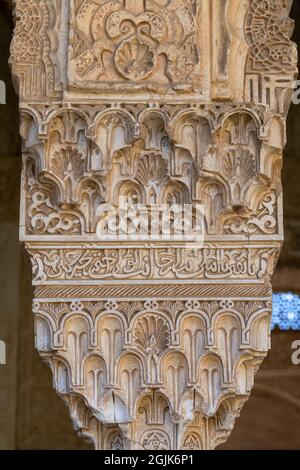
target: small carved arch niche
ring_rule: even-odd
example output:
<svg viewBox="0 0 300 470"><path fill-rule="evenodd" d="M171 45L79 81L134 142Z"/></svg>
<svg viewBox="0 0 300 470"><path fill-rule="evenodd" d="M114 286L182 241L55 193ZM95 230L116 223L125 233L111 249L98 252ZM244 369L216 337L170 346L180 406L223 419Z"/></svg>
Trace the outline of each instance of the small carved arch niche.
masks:
<svg viewBox="0 0 300 470"><path fill-rule="evenodd" d="M64 335L65 355L71 367L72 373L72 378L75 385L80 385L82 382L82 367L84 359L87 355L89 344L89 327L88 323L85 318L76 315L67 319L64 325Z"/></svg>
<svg viewBox="0 0 300 470"><path fill-rule="evenodd" d="M219 355L222 359L224 371L224 381L228 383L232 382L234 369L239 356L239 351L241 340L241 327L238 319L233 315L229 313L223 313L216 321L215 326L216 346Z"/></svg>
<svg viewBox="0 0 300 470"><path fill-rule="evenodd" d="M120 357L123 346L124 338L123 328L120 320L115 316L107 315L102 317L97 326L98 336L98 344L103 354L108 370L108 383L111 384L115 382L115 365L119 357Z"/></svg>
<svg viewBox="0 0 300 470"><path fill-rule="evenodd" d="M56 383L56 387L59 393L64 394L68 393L71 385L70 382L70 378L71 374L69 365L62 359L55 359L54 362L54 378Z"/></svg>
<svg viewBox="0 0 300 470"><path fill-rule="evenodd" d="M142 395L139 399L137 404L137 408L139 417L143 424L141 427L142 428L144 424L153 425L162 425L166 424L169 418L170 412L170 407L167 398L163 394L154 390L150 393L147 393Z"/></svg>
<svg viewBox="0 0 300 470"><path fill-rule="evenodd" d="M26 154L30 155L34 159L36 163L36 168L39 172L46 168L45 157L44 142L39 138L38 131L38 127L37 120L36 116L30 113L22 111L21 114L21 123L20 132L22 137L24 141L24 147L26 147Z"/></svg>
<svg viewBox="0 0 300 470"><path fill-rule="evenodd" d="M114 204L119 204L120 200L123 199L129 204L133 204L135 205L144 203L145 199L144 191L138 183L129 180L125 180L118 185L115 191L114 198Z"/></svg>
<svg viewBox="0 0 300 470"><path fill-rule="evenodd" d="M95 144L99 150L100 157L103 163L103 170L111 170L113 157L116 152L123 149L129 145L133 138L133 124L128 116L122 113L110 112L99 118L95 125L96 133Z"/></svg>
<svg viewBox="0 0 300 470"><path fill-rule="evenodd" d="M101 403L105 391L105 387L107 383L107 374L105 361L101 357L96 355L92 355L87 358L84 364L84 381L89 402L91 403L93 407L99 407Z"/></svg>
<svg viewBox="0 0 300 470"><path fill-rule="evenodd" d="M206 326L203 319L198 315L189 315L184 317L181 323L180 328L180 341L183 346L184 352L189 361L189 365L190 379L193 383L196 379L196 376L198 364L200 358L204 352L205 348L205 338Z"/></svg>
<svg viewBox="0 0 300 470"><path fill-rule="evenodd" d="M180 117L175 127L175 136L177 144L189 151L198 167L202 166L205 155L207 154L212 143L211 129L208 120L202 116L192 115L189 114L182 117Z"/></svg>
<svg viewBox="0 0 300 470"><path fill-rule="evenodd" d="M183 396L187 386L188 382L188 366L187 361L185 357L182 353L178 352L170 352L164 357L162 366L163 382L167 386L168 394L173 412L179 414Z"/></svg>
<svg viewBox="0 0 300 470"><path fill-rule="evenodd" d="M141 363L139 358L135 354L131 353L125 353L121 358L118 364L117 376L118 378L117 383L120 388L122 397L127 405L128 413L129 417L134 418L136 410L137 397L140 392L141 387L143 382L143 371Z"/></svg>
<svg viewBox="0 0 300 470"><path fill-rule="evenodd" d="M35 323L36 335L36 348L40 351L50 351L51 349L51 338L53 333L51 332L51 328L49 322L44 318L40 316L37 316L36 319Z"/></svg>
<svg viewBox="0 0 300 470"><path fill-rule="evenodd" d="M163 188L160 198L160 204L166 204L171 207L173 204L180 205L191 203L189 191L185 184L181 182L172 180L167 183Z"/></svg>
<svg viewBox="0 0 300 470"><path fill-rule="evenodd" d="M259 169L259 161L258 161L261 143L258 137L258 125L254 117L247 112L239 111L232 114L225 118L219 133L219 143L218 148L221 149L221 157L231 149L246 149L253 156L255 169L257 172Z"/></svg>
<svg viewBox="0 0 300 470"><path fill-rule="evenodd" d="M217 355L213 354L209 354L201 358L198 368L198 381L200 385L205 407L207 413L215 412L218 403L222 393L223 375L223 368L221 359Z"/></svg>
<svg viewBox="0 0 300 470"><path fill-rule="evenodd" d="M145 144L145 149L150 150L148 149L155 150L161 152L164 158L168 158L170 153L171 148L171 144L169 136L166 130L165 120L161 113L155 112L151 112L146 114L142 121L141 130L141 134Z"/></svg>
<svg viewBox="0 0 300 470"><path fill-rule="evenodd" d="M270 336L271 332L269 315L266 313L260 315L254 319L251 325L251 345L253 350L257 351L264 352L268 350L270 345Z"/></svg>
<svg viewBox="0 0 300 470"><path fill-rule="evenodd" d="M227 204L227 197L225 185L215 179L210 180L200 180L197 186L197 190L200 194L200 201L204 204L205 208L205 216L206 228L208 233L215 233L218 231L218 227L220 223L220 215L225 211Z"/></svg>

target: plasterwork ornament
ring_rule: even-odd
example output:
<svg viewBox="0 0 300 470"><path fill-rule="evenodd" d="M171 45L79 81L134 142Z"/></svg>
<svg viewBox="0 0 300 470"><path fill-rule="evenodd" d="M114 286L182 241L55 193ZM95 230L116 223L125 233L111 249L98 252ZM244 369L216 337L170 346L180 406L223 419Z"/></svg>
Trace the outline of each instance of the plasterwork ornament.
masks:
<svg viewBox="0 0 300 470"><path fill-rule="evenodd" d="M36 347L52 371L54 388L68 406L75 429L93 442L96 449L202 450L213 449L227 439L251 391L257 371L270 346L271 302L272 296L271 281L283 240L281 172L287 114L296 73L296 48L290 40L292 25L286 0L138 0L44 0L34 1L14 0L15 30L11 48L11 67L20 99L23 158L21 197L20 236L31 258L33 276ZM178 227L174 206L189 210L191 215L190 233L195 231L199 204L202 208L202 241L176 239ZM131 240L107 216L119 210L121 199L131 203L127 220L140 236ZM172 239L163 238L165 224L158 213L162 207L168 211ZM137 206L140 215L151 211L151 219L137 221Z"/></svg>

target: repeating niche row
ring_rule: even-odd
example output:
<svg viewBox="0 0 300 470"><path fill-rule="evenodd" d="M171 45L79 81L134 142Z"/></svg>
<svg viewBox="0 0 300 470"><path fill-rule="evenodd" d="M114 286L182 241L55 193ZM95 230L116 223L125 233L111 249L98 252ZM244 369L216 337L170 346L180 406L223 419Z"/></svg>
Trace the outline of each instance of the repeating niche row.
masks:
<svg viewBox="0 0 300 470"><path fill-rule="evenodd" d="M195 388L201 397L203 411L210 414L217 408L221 398L231 391L246 396L251 390L253 383L254 355L260 360L265 354L269 345L269 312L261 311L249 318L247 328L242 329L239 317L233 313L224 312L214 317L213 326L207 326L201 314L189 313L182 314L178 320L178 331L174 330L166 318L162 314L149 312L140 314L132 323L132 327L126 330L118 313L100 314L92 325L84 314L75 313L65 316L59 329L54 332L48 318L40 314L36 314L37 346L40 352L47 357L49 351L56 350L54 376L56 377L58 390L66 392L70 390L82 390L91 405L106 411L111 418L111 403L119 400L119 410L129 418L135 416L137 399L143 388L158 388L165 391L173 412L182 414L185 400L190 398L190 389Z"/></svg>
<svg viewBox="0 0 300 470"><path fill-rule="evenodd" d="M39 138L36 123L31 115L24 122L25 148L25 180L28 196L28 232L60 234L70 233L74 234L94 233L101 214L101 204L118 204L121 197L129 198L137 204L181 204L201 201L205 206L207 232L217 230L216 224L221 214L228 214L229 207L246 211L256 211L263 193L269 190L269 181L280 164L277 149L282 147L282 138L270 135L270 146L261 153L261 141L258 136L262 125L257 115L248 110L243 110L223 116L221 122L216 123L208 113L204 116L192 110L181 112L172 121L160 110L148 110L140 115L137 122L127 111L118 109L101 112L89 126L84 115L72 110L55 112L47 124L49 138L44 142ZM269 128L276 129L280 137L283 131L280 120ZM62 215L59 223L57 214Z"/></svg>
<svg viewBox="0 0 300 470"><path fill-rule="evenodd" d="M70 408L71 416L79 422L85 436L92 440L97 450L109 449L114 450L167 450L171 449L198 450L210 449L221 443L225 436L230 434L235 420L235 415L242 406L246 398L229 396L222 399L216 412L213 416L205 416L200 410L198 404L194 402L194 411L186 414L185 419L179 424L177 415L172 414L167 397L157 390L141 393L137 401L137 413L135 421L121 422L121 427L114 422L104 421L105 417L94 409L87 406L86 400L78 393L70 392L66 395L60 392L62 397ZM211 434L215 435L213 443L211 443ZM115 402L111 405L114 407Z"/></svg>
<svg viewBox="0 0 300 470"><path fill-rule="evenodd" d="M140 399L147 395L147 390L152 389L158 392L167 405L172 415L180 416L184 420L192 420L194 411L199 410L206 416L214 416L223 400L231 396L248 397L253 385L254 369L257 364L250 355L240 360L236 367L234 384L224 384L222 379L223 371L221 359L215 354L206 354L199 363L197 380L195 384L188 383L188 370L187 359L180 351L169 352L163 362L163 375L161 384L147 385L145 381L142 360L135 353L126 353L120 360L116 366L117 381L114 386L108 384L107 377L107 365L102 357L95 354L88 356L82 365L83 371L83 384L75 385L71 383L72 372L72 366L64 354L55 355L52 359L46 356L51 365L54 376L55 387L59 394L65 395L75 393L82 396L100 421L124 423L136 418L140 408Z"/></svg>

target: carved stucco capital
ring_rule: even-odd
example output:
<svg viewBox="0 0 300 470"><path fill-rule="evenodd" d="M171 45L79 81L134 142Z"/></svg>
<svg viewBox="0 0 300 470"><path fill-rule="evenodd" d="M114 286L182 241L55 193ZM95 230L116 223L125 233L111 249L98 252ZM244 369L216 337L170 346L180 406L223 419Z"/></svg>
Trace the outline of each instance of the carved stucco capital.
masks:
<svg viewBox="0 0 300 470"><path fill-rule="evenodd" d="M270 346L271 280L283 240L281 172L286 120L296 72L297 51L290 39L294 23L287 17L291 2L283 0L134 0L14 0L15 31L11 47L11 69L19 93L23 146L20 239L24 242L33 264L34 310L37 350L52 369L55 389L69 407L75 428L93 441L96 449L212 449L228 438L235 420L251 391L255 375ZM204 243L150 240L115 240L98 238L97 228L105 215L104 206L117 208L120 195L147 208L175 204L204 207Z"/></svg>

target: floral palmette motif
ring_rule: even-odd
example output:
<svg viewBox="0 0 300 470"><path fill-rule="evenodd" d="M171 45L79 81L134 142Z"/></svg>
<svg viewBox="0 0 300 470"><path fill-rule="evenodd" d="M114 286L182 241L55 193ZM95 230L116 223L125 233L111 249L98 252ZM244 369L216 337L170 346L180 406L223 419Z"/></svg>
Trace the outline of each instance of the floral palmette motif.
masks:
<svg viewBox="0 0 300 470"><path fill-rule="evenodd" d="M166 161L160 155L153 152L148 154L142 155L139 159L138 163L138 167L136 177L143 185L148 186L149 183L155 183L158 185L164 182L168 177L168 166Z"/></svg>
<svg viewBox="0 0 300 470"><path fill-rule="evenodd" d="M69 147L63 148L59 151L54 152L54 154L50 161L50 171L52 171L62 180L69 177L73 177L75 179L79 178L83 175L84 165L84 159L83 155L79 152L77 148L72 148L71 146L67 146Z"/></svg>
<svg viewBox="0 0 300 470"><path fill-rule="evenodd" d="M155 316L147 315L138 320L137 325L135 331L135 343L144 353L149 354L153 354L158 355L168 347L170 343L170 332L167 323L161 319Z"/></svg>
<svg viewBox="0 0 300 470"><path fill-rule="evenodd" d="M138 80L143 79L153 71L156 63L156 58L154 53L148 45L140 42L138 38L134 38L125 42L117 49L115 59L116 66L123 76L129 79Z"/></svg>
<svg viewBox="0 0 300 470"><path fill-rule="evenodd" d="M224 174L229 180L233 182L234 180L238 181L242 184L249 179L253 178L255 171L255 165L253 159L253 155L247 150L244 151L241 149L236 151L232 150L225 156L223 164L223 168Z"/></svg>
<svg viewBox="0 0 300 470"><path fill-rule="evenodd" d="M231 149L224 157L222 164L222 170L224 175L228 180L231 186L232 202L237 205L241 204L242 198L241 196L242 188L245 188L250 181L255 177L256 171L255 165L254 158L250 151L242 148L235 149Z"/></svg>

